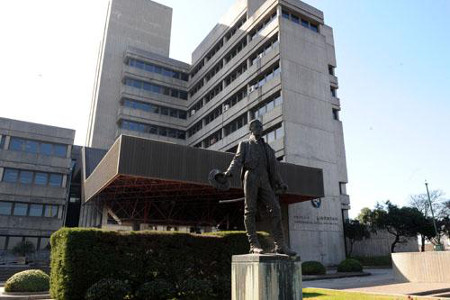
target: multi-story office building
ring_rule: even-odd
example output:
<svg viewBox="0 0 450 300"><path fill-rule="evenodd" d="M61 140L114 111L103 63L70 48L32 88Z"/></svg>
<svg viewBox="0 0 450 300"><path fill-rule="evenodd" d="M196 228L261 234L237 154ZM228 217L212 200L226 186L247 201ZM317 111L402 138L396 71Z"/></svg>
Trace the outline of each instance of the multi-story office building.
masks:
<svg viewBox="0 0 450 300"><path fill-rule="evenodd" d="M76 131L67 129L44 125L0 118L0 250L10 250L19 242L25 240L31 241L38 251L47 247L51 233L63 226L67 204L68 183L70 179L71 161L71 151Z"/></svg>
<svg viewBox="0 0 450 300"><path fill-rule="evenodd" d="M338 81L335 75L336 63L332 28L324 24L323 12L298 0L238 0L234 5L193 52L191 65L170 59L168 53L170 39L171 9L149 0L113 0L110 5L99 60L87 139L89 147L108 149L121 134L131 135L208 149L233 152L239 142L248 135L247 123L254 118L261 119L265 127L265 139L274 149L279 160L304 166L323 169L325 197L318 201L293 204L288 207L290 244L307 260L319 260L327 264L339 262L344 256L343 221L349 208L349 199L346 193L347 173L342 124L339 118L340 102L337 96Z"/></svg>

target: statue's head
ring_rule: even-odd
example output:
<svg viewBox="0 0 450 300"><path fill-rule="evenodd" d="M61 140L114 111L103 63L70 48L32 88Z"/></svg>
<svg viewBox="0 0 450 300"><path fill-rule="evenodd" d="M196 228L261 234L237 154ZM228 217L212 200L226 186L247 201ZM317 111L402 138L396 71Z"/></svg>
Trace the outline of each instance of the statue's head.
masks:
<svg viewBox="0 0 450 300"><path fill-rule="evenodd" d="M256 137L258 138L262 136L263 130L263 125L261 121L257 119L253 120L249 123L249 129L252 134Z"/></svg>

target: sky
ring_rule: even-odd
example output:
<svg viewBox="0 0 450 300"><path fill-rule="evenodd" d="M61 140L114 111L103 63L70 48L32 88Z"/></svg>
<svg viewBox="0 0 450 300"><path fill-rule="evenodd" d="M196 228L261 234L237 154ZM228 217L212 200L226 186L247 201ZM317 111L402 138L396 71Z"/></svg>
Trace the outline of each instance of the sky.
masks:
<svg viewBox="0 0 450 300"><path fill-rule="evenodd" d="M337 64L336 74L339 79L338 97L341 101L349 182L347 188L351 203L350 217L355 217L363 207L373 208L376 203L389 200L400 206L407 205L410 195L426 192L424 182L428 181L431 190L440 189L450 196L450 0L305 0L325 13L325 23L334 29ZM0 25L2 68L0 74L1 104L0 117L16 119L75 129L76 133L75 144L84 145L99 45L102 35L108 0L22 0L18 1L0 1ZM234 2L234 0L158 0L158 2L173 8L172 35L170 54L172 58L190 63L192 52Z"/></svg>

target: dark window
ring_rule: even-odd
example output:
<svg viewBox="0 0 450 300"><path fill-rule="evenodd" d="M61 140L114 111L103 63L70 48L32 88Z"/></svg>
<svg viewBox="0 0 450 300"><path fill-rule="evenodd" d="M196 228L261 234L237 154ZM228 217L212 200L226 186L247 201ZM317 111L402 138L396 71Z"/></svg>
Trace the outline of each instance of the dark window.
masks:
<svg viewBox="0 0 450 300"><path fill-rule="evenodd" d="M0 215L11 215L12 205L12 203L10 202L0 202Z"/></svg>
<svg viewBox="0 0 450 300"><path fill-rule="evenodd" d="M334 109L332 109L333 115L333 119L335 120L339 120L339 110L337 109L332 108Z"/></svg>
<svg viewBox="0 0 450 300"><path fill-rule="evenodd" d="M66 157L67 151L67 146L63 145L54 145L54 155L61 157Z"/></svg>
<svg viewBox="0 0 450 300"><path fill-rule="evenodd" d="M12 183L16 183L18 179L19 171L14 169L4 169L3 181L6 182Z"/></svg>
<svg viewBox="0 0 450 300"><path fill-rule="evenodd" d="M330 90L332 98L333 97L337 97L337 93L335 88L331 87Z"/></svg>
<svg viewBox="0 0 450 300"><path fill-rule="evenodd" d="M315 32L319 32L318 27L318 26L314 24L310 24L310 29Z"/></svg>
<svg viewBox="0 0 450 300"><path fill-rule="evenodd" d="M5 136L0 136L0 149L3 149L5 142Z"/></svg>
<svg viewBox="0 0 450 300"><path fill-rule="evenodd" d="M287 18L285 19L289 19L290 14L286 11L283 10L282 13L282 17Z"/></svg>
<svg viewBox="0 0 450 300"><path fill-rule="evenodd" d="M34 183L38 185L47 185L48 181L48 174L46 173L39 172L35 173Z"/></svg>
<svg viewBox="0 0 450 300"><path fill-rule="evenodd" d="M31 184L33 181L33 172L29 171L25 171L21 170L20 173L19 182L23 184Z"/></svg>
<svg viewBox="0 0 450 300"><path fill-rule="evenodd" d="M26 142L22 139L17 138L13 137L12 137L10 141L9 149L12 150L18 151L22 151L23 147L25 143Z"/></svg>
<svg viewBox="0 0 450 300"><path fill-rule="evenodd" d="M50 174L49 179L49 185L52 186L61 186L62 182L62 175L60 174Z"/></svg>
<svg viewBox="0 0 450 300"><path fill-rule="evenodd" d="M295 23L300 24L300 18L298 16L292 15L291 16L291 20Z"/></svg>
<svg viewBox="0 0 450 300"><path fill-rule="evenodd" d="M33 153L37 153L38 151L38 146L39 144L37 142L28 140L25 145L25 152Z"/></svg>
<svg viewBox="0 0 450 300"><path fill-rule="evenodd" d="M14 204L14 208L13 215L16 216L26 216L27 214L28 205L24 203L16 203Z"/></svg>
<svg viewBox="0 0 450 300"><path fill-rule="evenodd" d="M56 205L46 205L45 208L45 217L56 217L58 213L58 206Z"/></svg>
<svg viewBox="0 0 450 300"><path fill-rule="evenodd" d="M32 216L41 217L43 212L43 205L41 204L30 204L29 211L29 216Z"/></svg>
<svg viewBox="0 0 450 300"><path fill-rule="evenodd" d="M161 114L164 115L169 115L169 108L165 107L161 107Z"/></svg>
<svg viewBox="0 0 450 300"><path fill-rule="evenodd" d="M309 28L309 22L303 19L302 18L301 23L304 27Z"/></svg>
<svg viewBox="0 0 450 300"><path fill-rule="evenodd" d="M53 154L52 153L52 144L46 143L41 143L40 146L40 154L49 155Z"/></svg>

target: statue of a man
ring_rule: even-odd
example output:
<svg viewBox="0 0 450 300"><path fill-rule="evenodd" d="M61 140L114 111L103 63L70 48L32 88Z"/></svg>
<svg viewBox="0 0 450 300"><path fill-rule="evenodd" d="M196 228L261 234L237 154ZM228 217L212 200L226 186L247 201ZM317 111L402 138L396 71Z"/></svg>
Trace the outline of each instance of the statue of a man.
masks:
<svg viewBox="0 0 450 300"><path fill-rule="evenodd" d="M261 254L263 251L257 238L256 229L255 218L257 210L257 201L262 201L266 207L271 218L271 231L275 244L275 252L281 254L286 254L290 256L296 255L296 253L290 249L285 242L282 226L280 205L275 192L280 193L286 192L287 186L281 179L278 168L278 162L275 156L275 151L262 139L263 125L259 120L252 120L249 125L251 135L249 139L240 142L236 153L227 170L220 175L227 177L231 177L236 170L241 169L241 178L245 195L245 206L244 221L248 239L250 244L250 253Z"/></svg>

